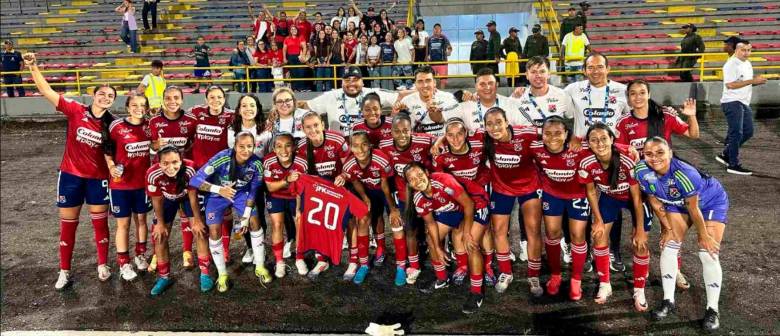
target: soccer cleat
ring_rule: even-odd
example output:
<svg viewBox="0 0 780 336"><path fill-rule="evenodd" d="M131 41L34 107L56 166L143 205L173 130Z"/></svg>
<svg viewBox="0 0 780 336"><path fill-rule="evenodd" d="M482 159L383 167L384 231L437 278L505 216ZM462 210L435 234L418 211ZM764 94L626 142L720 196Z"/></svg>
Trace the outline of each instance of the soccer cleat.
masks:
<svg viewBox="0 0 780 336"><path fill-rule="evenodd" d="M347 269L344 274L342 278L345 281L352 281L356 273L358 267L358 263L349 263Z"/></svg>
<svg viewBox="0 0 780 336"><path fill-rule="evenodd" d="M570 279L570 287L569 296L570 300L575 301L579 301L582 297L581 280Z"/></svg>
<svg viewBox="0 0 780 336"><path fill-rule="evenodd" d="M280 262L275 265L275 273L274 275L278 278L283 278L286 274L286 266L285 264Z"/></svg>
<svg viewBox="0 0 780 336"><path fill-rule="evenodd" d="M568 264L572 263L571 262L571 251L570 247L568 243L566 243L565 239L561 239L560 246L562 251L562 255L563 263Z"/></svg>
<svg viewBox="0 0 780 336"><path fill-rule="evenodd" d="M540 284L540 281L538 277L530 277L527 279L529 284L530 292L534 297L541 297L544 293L544 291ZM560 279L559 282L560 284Z"/></svg>
<svg viewBox="0 0 780 336"><path fill-rule="evenodd" d="M225 292L228 290L229 284L229 279L228 274L220 274L217 280L217 288L218 292Z"/></svg>
<svg viewBox="0 0 780 336"><path fill-rule="evenodd" d="M753 174L754 173L750 170L741 166L742 165L737 165L739 166L729 166L726 171L729 173L739 175L748 176Z"/></svg>
<svg viewBox="0 0 780 336"><path fill-rule="evenodd" d="M142 272L147 270L149 266L145 256L141 255L136 255L133 260L135 264L138 271Z"/></svg>
<svg viewBox="0 0 780 336"><path fill-rule="evenodd" d="M191 251L184 251L182 257L183 258L182 267L186 269L192 269L194 266L193 259L193 255Z"/></svg>
<svg viewBox="0 0 780 336"><path fill-rule="evenodd" d="M125 263L127 264L122 265L120 269L120 274L122 279L126 281L131 281L136 279L137 278L137 274L133 269L131 264L129 263Z"/></svg>
<svg viewBox="0 0 780 336"><path fill-rule="evenodd" d="M610 252L610 270L613 272L624 272L625 270L625 265L622 261L622 257L618 254L617 256Z"/></svg>
<svg viewBox="0 0 780 336"><path fill-rule="evenodd" d="M65 270L60 270L58 278L55 284L55 289L58 290L63 290L69 287L72 283L72 282L69 271Z"/></svg>
<svg viewBox="0 0 780 336"><path fill-rule="evenodd" d="M497 279L494 272L492 268L485 268L484 273L484 285L488 287L492 287L496 285Z"/></svg>
<svg viewBox="0 0 780 336"><path fill-rule="evenodd" d="M666 299L661 302L659 306L651 312L652 317L656 320L661 320L667 317L675 312L676 308L675 304L670 301L670 300Z"/></svg>
<svg viewBox="0 0 780 336"><path fill-rule="evenodd" d="M254 262L253 252L251 248L250 248L248 249L247 249L243 256L241 260L243 264L250 264Z"/></svg>
<svg viewBox="0 0 780 336"><path fill-rule="evenodd" d="M369 267L366 265L361 265L354 276L353 283L359 285L363 283L369 272Z"/></svg>
<svg viewBox="0 0 780 336"><path fill-rule="evenodd" d="M684 274L678 271L678 273L676 279L676 287L682 289L686 289L690 288L690 284L689 283L685 277Z"/></svg>
<svg viewBox="0 0 780 336"><path fill-rule="evenodd" d="M158 296L162 294L165 290L171 286L173 281L171 280L172 279L159 277L156 281L150 293L152 297L153 296Z"/></svg>
<svg viewBox="0 0 780 336"><path fill-rule="evenodd" d="M610 283L601 283L600 282L598 291L596 297L594 301L598 304L602 304L606 303L607 299L612 295L612 288Z"/></svg>
<svg viewBox="0 0 780 336"><path fill-rule="evenodd" d="M407 283L406 276L406 271L405 269L401 267L397 267L394 282L396 286L402 286L406 284Z"/></svg>
<svg viewBox="0 0 780 336"><path fill-rule="evenodd" d="M729 166L729 161L727 157L721 153L715 156L716 160L716 161L727 167Z"/></svg>
<svg viewBox="0 0 780 336"><path fill-rule="evenodd" d="M406 269L406 283L412 285L410 284L415 284L415 283L421 272L419 269L409 267L409 268Z"/></svg>
<svg viewBox="0 0 780 336"><path fill-rule="evenodd" d="M102 282L104 282L108 280L111 276L110 268L106 265L102 264L97 266L98 279Z"/></svg>
<svg viewBox="0 0 780 336"><path fill-rule="evenodd" d="M561 275L552 275L551 277L546 284L547 291L549 295L554 296L558 294L562 280Z"/></svg>
<svg viewBox="0 0 780 336"><path fill-rule="evenodd" d="M503 293L506 291L513 280L513 275L504 273L501 273L498 278L498 280L495 286L496 292L499 293Z"/></svg>
<svg viewBox="0 0 780 336"><path fill-rule="evenodd" d="M291 253L292 247L292 243L293 245L294 240L290 240L292 241L287 241L284 246L283 253L283 258L290 258L292 255L292 251Z"/></svg>
<svg viewBox="0 0 780 336"><path fill-rule="evenodd" d="M329 263L324 261L318 261L317 263L311 271L307 275L309 279L314 280L319 276L319 274L325 271L329 268Z"/></svg>
<svg viewBox="0 0 780 336"><path fill-rule="evenodd" d="M371 238L369 241L369 248L377 248L377 244L376 240L372 237Z"/></svg>
<svg viewBox="0 0 780 336"><path fill-rule="evenodd" d="M255 270L255 276L259 278L262 283L266 284L271 282L272 278L269 271L262 265L256 265Z"/></svg>
<svg viewBox="0 0 780 336"><path fill-rule="evenodd" d="M205 274L201 274L200 277L200 290L203 294L204 293L211 291L213 288L215 283L214 283L213 279L209 276Z"/></svg>
<svg viewBox="0 0 780 336"><path fill-rule="evenodd" d="M448 278L444 280L442 280L436 279L436 280L432 282L427 286L419 289L423 293L429 294L432 293L437 290L442 289L449 287L449 280Z"/></svg>
<svg viewBox="0 0 780 336"><path fill-rule="evenodd" d="M456 269L456 270L452 275L452 281L454 285L459 286L463 284L464 280L467 275L468 271L468 267L463 267Z"/></svg>
<svg viewBox="0 0 780 336"><path fill-rule="evenodd" d="M382 266L385 259L385 255L383 254L378 254L380 255L376 255L373 263L375 267L379 267Z"/></svg>
<svg viewBox="0 0 780 336"><path fill-rule="evenodd" d="M306 275L309 271L304 259L299 259L297 261L296 259L295 265L297 269L298 274L302 276Z"/></svg>
<svg viewBox="0 0 780 336"><path fill-rule="evenodd" d="M483 295L470 292L462 308L462 312L465 314L472 314L478 311L483 301Z"/></svg>
<svg viewBox="0 0 780 336"><path fill-rule="evenodd" d="M149 265L147 269L148 272L153 273L156 271L157 267L157 259L156 255L152 255L152 257L149 263Z"/></svg>
<svg viewBox="0 0 780 336"><path fill-rule="evenodd" d="M634 298L634 305L635 309L639 312L643 312L647 310L648 306L645 296L644 290L642 289L634 289L633 300Z"/></svg>
<svg viewBox="0 0 780 336"><path fill-rule="evenodd" d="M527 241L525 240L521 240L520 245L521 248L519 252L518 257L520 261L525 262L528 260L527 247Z"/></svg>
<svg viewBox="0 0 780 336"><path fill-rule="evenodd" d="M702 324L703 329L710 331L713 331L719 329L719 313L713 309L708 307L706 311L705 310L705 315Z"/></svg>

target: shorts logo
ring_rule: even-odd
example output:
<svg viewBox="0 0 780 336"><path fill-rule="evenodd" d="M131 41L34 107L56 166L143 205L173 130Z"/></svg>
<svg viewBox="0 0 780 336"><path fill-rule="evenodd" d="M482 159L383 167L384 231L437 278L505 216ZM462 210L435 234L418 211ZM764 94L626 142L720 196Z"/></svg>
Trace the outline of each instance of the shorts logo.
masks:
<svg viewBox="0 0 780 336"><path fill-rule="evenodd" d="M215 213L211 212L207 213L207 219L210 220L214 220L215 218Z"/></svg>
<svg viewBox="0 0 780 336"><path fill-rule="evenodd" d="M543 210L545 211L549 211L550 207L549 202L543 202Z"/></svg>
<svg viewBox="0 0 780 336"><path fill-rule="evenodd" d="M272 207L272 202L268 201L267 203L266 201L266 208L269 209Z"/></svg>
<svg viewBox="0 0 780 336"><path fill-rule="evenodd" d="M112 206L112 211L114 214L118 214L120 211L120 207L118 206Z"/></svg>
<svg viewBox="0 0 780 336"><path fill-rule="evenodd" d="M59 195L58 200L59 203L66 203L66 196L62 195Z"/></svg>

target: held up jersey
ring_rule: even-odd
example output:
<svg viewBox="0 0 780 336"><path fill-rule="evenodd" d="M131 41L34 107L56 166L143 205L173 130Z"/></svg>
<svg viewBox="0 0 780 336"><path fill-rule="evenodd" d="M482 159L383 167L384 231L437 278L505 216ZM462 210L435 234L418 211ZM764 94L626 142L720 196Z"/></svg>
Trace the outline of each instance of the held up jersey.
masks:
<svg viewBox="0 0 780 336"><path fill-rule="evenodd" d="M117 190L128 190L143 189L145 186L145 175L150 165L150 137L151 135L148 123L145 121L138 125L133 125L123 118L112 122L109 128L109 136L115 145L113 158L115 163L124 165L124 171L120 179L116 182L114 178L109 179L109 188Z"/></svg>

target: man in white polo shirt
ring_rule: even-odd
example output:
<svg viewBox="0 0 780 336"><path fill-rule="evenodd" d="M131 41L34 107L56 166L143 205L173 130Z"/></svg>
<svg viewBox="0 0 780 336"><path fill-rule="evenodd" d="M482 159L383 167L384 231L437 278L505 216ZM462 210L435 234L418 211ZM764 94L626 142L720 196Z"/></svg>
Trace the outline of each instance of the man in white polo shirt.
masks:
<svg viewBox="0 0 780 336"><path fill-rule="evenodd" d="M723 67L723 94L721 100L721 107L726 117L728 129L723 152L716 156L717 161L727 166L727 172L740 175L752 175L752 171L743 167L739 160L739 147L753 136L753 120L752 111L749 106L752 95L752 86L766 83L766 79L759 75L754 77L751 63L748 59L751 52L751 46L748 41L742 40L736 44L735 52L726 62Z"/></svg>

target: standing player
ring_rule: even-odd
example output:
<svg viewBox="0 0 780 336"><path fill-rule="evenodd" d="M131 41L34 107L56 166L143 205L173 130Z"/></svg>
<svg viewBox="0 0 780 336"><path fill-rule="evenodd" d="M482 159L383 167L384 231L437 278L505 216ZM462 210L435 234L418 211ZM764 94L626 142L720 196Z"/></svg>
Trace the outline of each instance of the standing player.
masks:
<svg viewBox="0 0 780 336"><path fill-rule="evenodd" d="M201 272L200 279L200 290L205 293L213 289L214 283L209 274L210 257L208 251L208 244L206 240L206 231L202 216L198 209L198 197L196 189L189 187L190 180L196 175L192 161L183 158L180 150L174 144L169 144L160 148L157 154L159 161L150 167L146 174L146 188L147 194L151 199L157 221L153 228L153 234L158 277L151 291L151 296L157 296L163 293L172 283L170 277L169 240L171 227L177 213L190 219L197 247L199 268Z"/></svg>
<svg viewBox="0 0 780 336"><path fill-rule="evenodd" d="M397 107L398 110L407 109L412 119L412 127L415 132L430 134L436 137L440 137L444 135L444 124L441 122L435 122L429 116L432 110L439 110L438 113L446 113L457 108L458 102L451 93L437 89L437 83L434 77L435 73L432 67L428 65L421 65L414 71L415 85L416 92L406 96L400 102L400 107Z"/></svg>
<svg viewBox="0 0 780 336"><path fill-rule="evenodd" d="M567 119L573 118L574 114L571 98L564 90L549 84L550 74L550 64L547 58L540 56L535 56L530 58L526 65L527 71L526 75L530 85L519 98L519 112L521 116L522 125L532 125L538 127L541 134L541 128L546 118L553 116L563 117Z"/></svg>
<svg viewBox="0 0 780 336"><path fill-rule="evenodd" d="M138 270L145 270L149 267L145 256L147 235L146 214L151 208L148 197L145 193L145 175L150 165L150 132L148 123L144 118L148 108L146 96L141 95L134 95L127 98L125 106L130 116L115 120L108 128L105 152L105 160L111 176L109 183L111 210L117 221L116 242L117 260L122 278L127 281L134 280L137 275L130 264L129 249L129 236L130 216L137 216L136 230L135 263Z"/></svg>
<svg viewBox="0 0 780 336"><path fill-rule="evenodd" d="M93 226L98 259L97 273L100 281L107 281L112 276L107 265L109 240L108 213L108 181L109 173L105 162L103 146L104 138L103 133L115 118L110 111L116 96L115 88L108 86L101 86L95 89L92 105L87 106L65 98L52 89L38 68L35 53L26 53L23 57L25 65L29 67L32 78L38 90L56 109L64 114L68 120L68 126L65 149L60 167L58 182L58 202L60 222L60 270L55 289L62 290L71 284L70 268L75 241L75 236L79 215L82 205L86 200Z"/></svg>
<svg viewBox="0 0 780 336"><path fill-rule="evenodd" d="M720 243L723 238L729 205L728 196L719 182L714 178L683 161L674 157L667 141L659 137L650 137L645 144L644 151L645 160L635 166L635 173L641 189L646 193L654 209L662 214L658 216L662 225L660 266L664 299L653 313L653 318L662 319L673 313L675 309L674 298L675 285L676 257L689 227L694 225L698 234L699 256L702 263L707 302L702 328L709 330L719 329L719 315L718 304L722 282L722 271L719 259Z"/></svg>
<svg viewBox="0 0 780 336"><path fill-rule="evenodd" d="M513 280L512 269L509 254L510 243L508 238L509 218L516 199L519 203L528 240L528 280L531 293L538 297L544 293L539 281L541 265L541 232L542 208L540 199L541 195L541 185L538 172L531 154L531 143L537 139L536 127L510 126L505 111L500 107L493 107L485 113L485 130L487 135L484 140L484 145L487 161L490 167L490 175L492 190L490 198L491 202L491 219L495 237L500 274L495 288L498 293L504 293Z"/></svg>
<svg viewBox="0 0 780 336"><path fill-rule="evenodd" d="M363 120L358 122L353 125L352 132L362 131L366 132L374 149L378 149L381 141L389 139L392 139L392 124L382 113L381 98L378 94L373 92L367 94L363 100L362 109Z"/></svg>
<svg viewBox="0 0 780 336"><path fill-rule="evenodd" d="M632 177L633 161L628 155L620 151L614 144L614 134L608 125L598 122L589 128L586 137L591 154L583 157L578 170L578 181L586 186L586 195L593 212L592 235L594 243L593 250L600 283L595 302L602 305L613 292L610 282L609 245L616 242L610 242L609 232L618 217L622 217L622 209L629 209L635 224L633 238L634 307L639 311L645 311L647 307L644 290L649 264L649 252L647 246L647 233L650 229L650 214L644 206L637 181Z"/></svg>

